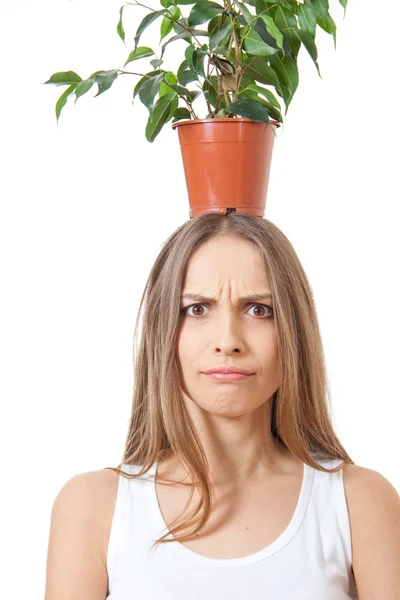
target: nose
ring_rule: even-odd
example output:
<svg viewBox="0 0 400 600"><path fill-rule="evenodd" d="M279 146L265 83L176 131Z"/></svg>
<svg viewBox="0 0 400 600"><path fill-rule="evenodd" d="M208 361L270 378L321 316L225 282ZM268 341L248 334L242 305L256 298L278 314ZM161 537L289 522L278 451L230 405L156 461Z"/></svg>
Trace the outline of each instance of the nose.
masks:
<svg viewBox="0 0 400 600"><path fill-rule="evenodd" d="M229 354L232 352L238 352L242 351L244 343L242 326L240 322L240 318L236 315L234 310L229 310L225 311L222 311L219 317L214 322L213 332L215 336L215 352L220 353Z"/></svg>

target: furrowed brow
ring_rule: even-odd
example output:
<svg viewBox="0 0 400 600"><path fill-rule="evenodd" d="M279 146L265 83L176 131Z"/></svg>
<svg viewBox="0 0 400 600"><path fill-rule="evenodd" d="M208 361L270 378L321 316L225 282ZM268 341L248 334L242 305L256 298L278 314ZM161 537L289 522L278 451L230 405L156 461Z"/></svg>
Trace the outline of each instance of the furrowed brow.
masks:
<svg viewBox="0 0 400 600"><path fill-rule="evenodd" d="M240 302L246 303L249 302L258 302L264 300L272 300L272 294L268 293L262 293L258 294L252 294L252 295L239 298ZM198 302L216 302L216 299L214 298L207 297L201 294L186 293L182 295L182 300L192 300Z"/></svg>

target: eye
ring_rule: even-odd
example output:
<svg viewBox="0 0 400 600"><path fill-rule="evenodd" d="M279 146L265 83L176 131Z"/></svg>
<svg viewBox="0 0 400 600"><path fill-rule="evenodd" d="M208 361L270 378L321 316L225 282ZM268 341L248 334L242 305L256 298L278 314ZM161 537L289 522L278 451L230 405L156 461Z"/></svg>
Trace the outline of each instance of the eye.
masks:
<svg viewBox="0 0 400 600"><path fill-rule="evenodd" d="M254 304L249 308L257 307L261 307L270 311L270 314L265 315L261 315L261 317L256 317L259 318L271 318L273 315L273 310L271 306L260 304ZM189 310L190 309L194 307L203 307L207 305L203 304L193 304L181 310L181 313L187 315ZM197 315L190 314L189 316L196 318L200 318L204 315Z"/></svg>
<svg viewBox="0 0 400 600"><path fill-rule="evenodd" d="M263 318L271 318L273 314L273 310L271 306L260 304L256 304L254 305L253 305L249 308L258 307L262 307L263 309L267 309L271 312L270 313L266 315L262 315Z"/></svg>

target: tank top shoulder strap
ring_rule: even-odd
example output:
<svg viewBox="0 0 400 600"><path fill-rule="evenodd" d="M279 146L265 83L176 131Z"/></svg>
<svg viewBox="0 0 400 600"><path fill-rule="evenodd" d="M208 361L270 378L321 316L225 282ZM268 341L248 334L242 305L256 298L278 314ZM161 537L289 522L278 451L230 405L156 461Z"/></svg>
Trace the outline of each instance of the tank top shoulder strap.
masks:
<svg viewBox="0 0 400 600"><path fill-rule="evenodd" d="M125 522L129 523L132 517L132 499L133 491L141 480L130 478L120 474L119 475L116 500L110 533L107 556L107 570L110 577L114 574L117 556L117 551L120 541L121 531ZM141 467L138 465L121 464L120 469L123 473L132 474L137 474Z"/></svg>
<svg viewBox="0 0 400 600"><path fill-rule="evenodd" d="M337 533L337 542L344 560L347 567L350 567L352 563L352 549L350 524L343 475L343 467L337 471L332 473L320 471L315 468L315 491L313 499L321 513L321 519L324 513L329 516L329 523L326 523L327 531L332 539L335 537L335 530ZM341 458L322 458L317 455L313 455L313 458L322 466L329 469L333 469L344 462ZM332 527L332 524L337 525L336 530Z"/></svg>

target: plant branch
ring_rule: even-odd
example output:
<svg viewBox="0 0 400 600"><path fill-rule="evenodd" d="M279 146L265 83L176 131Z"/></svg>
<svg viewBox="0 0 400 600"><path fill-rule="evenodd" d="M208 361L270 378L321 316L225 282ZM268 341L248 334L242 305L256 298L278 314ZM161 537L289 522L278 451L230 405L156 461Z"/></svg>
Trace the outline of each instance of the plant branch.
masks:
<svg viewBox="0 0 400 600"><path fill-rule="evenodd" d="M227 107L231 104L230 95L229 97L229 92L225 92L224 95L224 99Z"/></svg>
<svg viewBox="0 0 400 600"><path fill-rule="evenodd" d="M220 77L218 77L218 88L216 102L215 112L218 113L220 109L220 105L222 100L223 91L222 90L222 78Z"/></svg>
<svg viewBox="0 0 400 600"><path fill-rule="evenodd" d="M122 74L126 74L137 75L143 77L149 77L147 78L154 76L152 75L142 74L140 73L130 72L118 69L118 71Z"/></svg>
<svg viewBox="0 0 400 600"><path fill-rule="evenodd" d="M236 89L234 93L233 100L235 102L237 98L238 92L240 87L240 83L242 76L242 72L243 70L240 63L241 47L240 42L238 39L236 28L236 19L234 19L233 28L233 35L235 42L236 57L235 66Z"/></svg>
<svg viewBox="0 0 400 600"><path fill-rule="evenodd" d="M207 55L207 78L205 84L206 90L209 94L210 86L210 61L208 53ZM212 113L212 109L211 105L209 101L208 94L205 94L205 98L206 102L209 112L210 116Z"/></svg>

